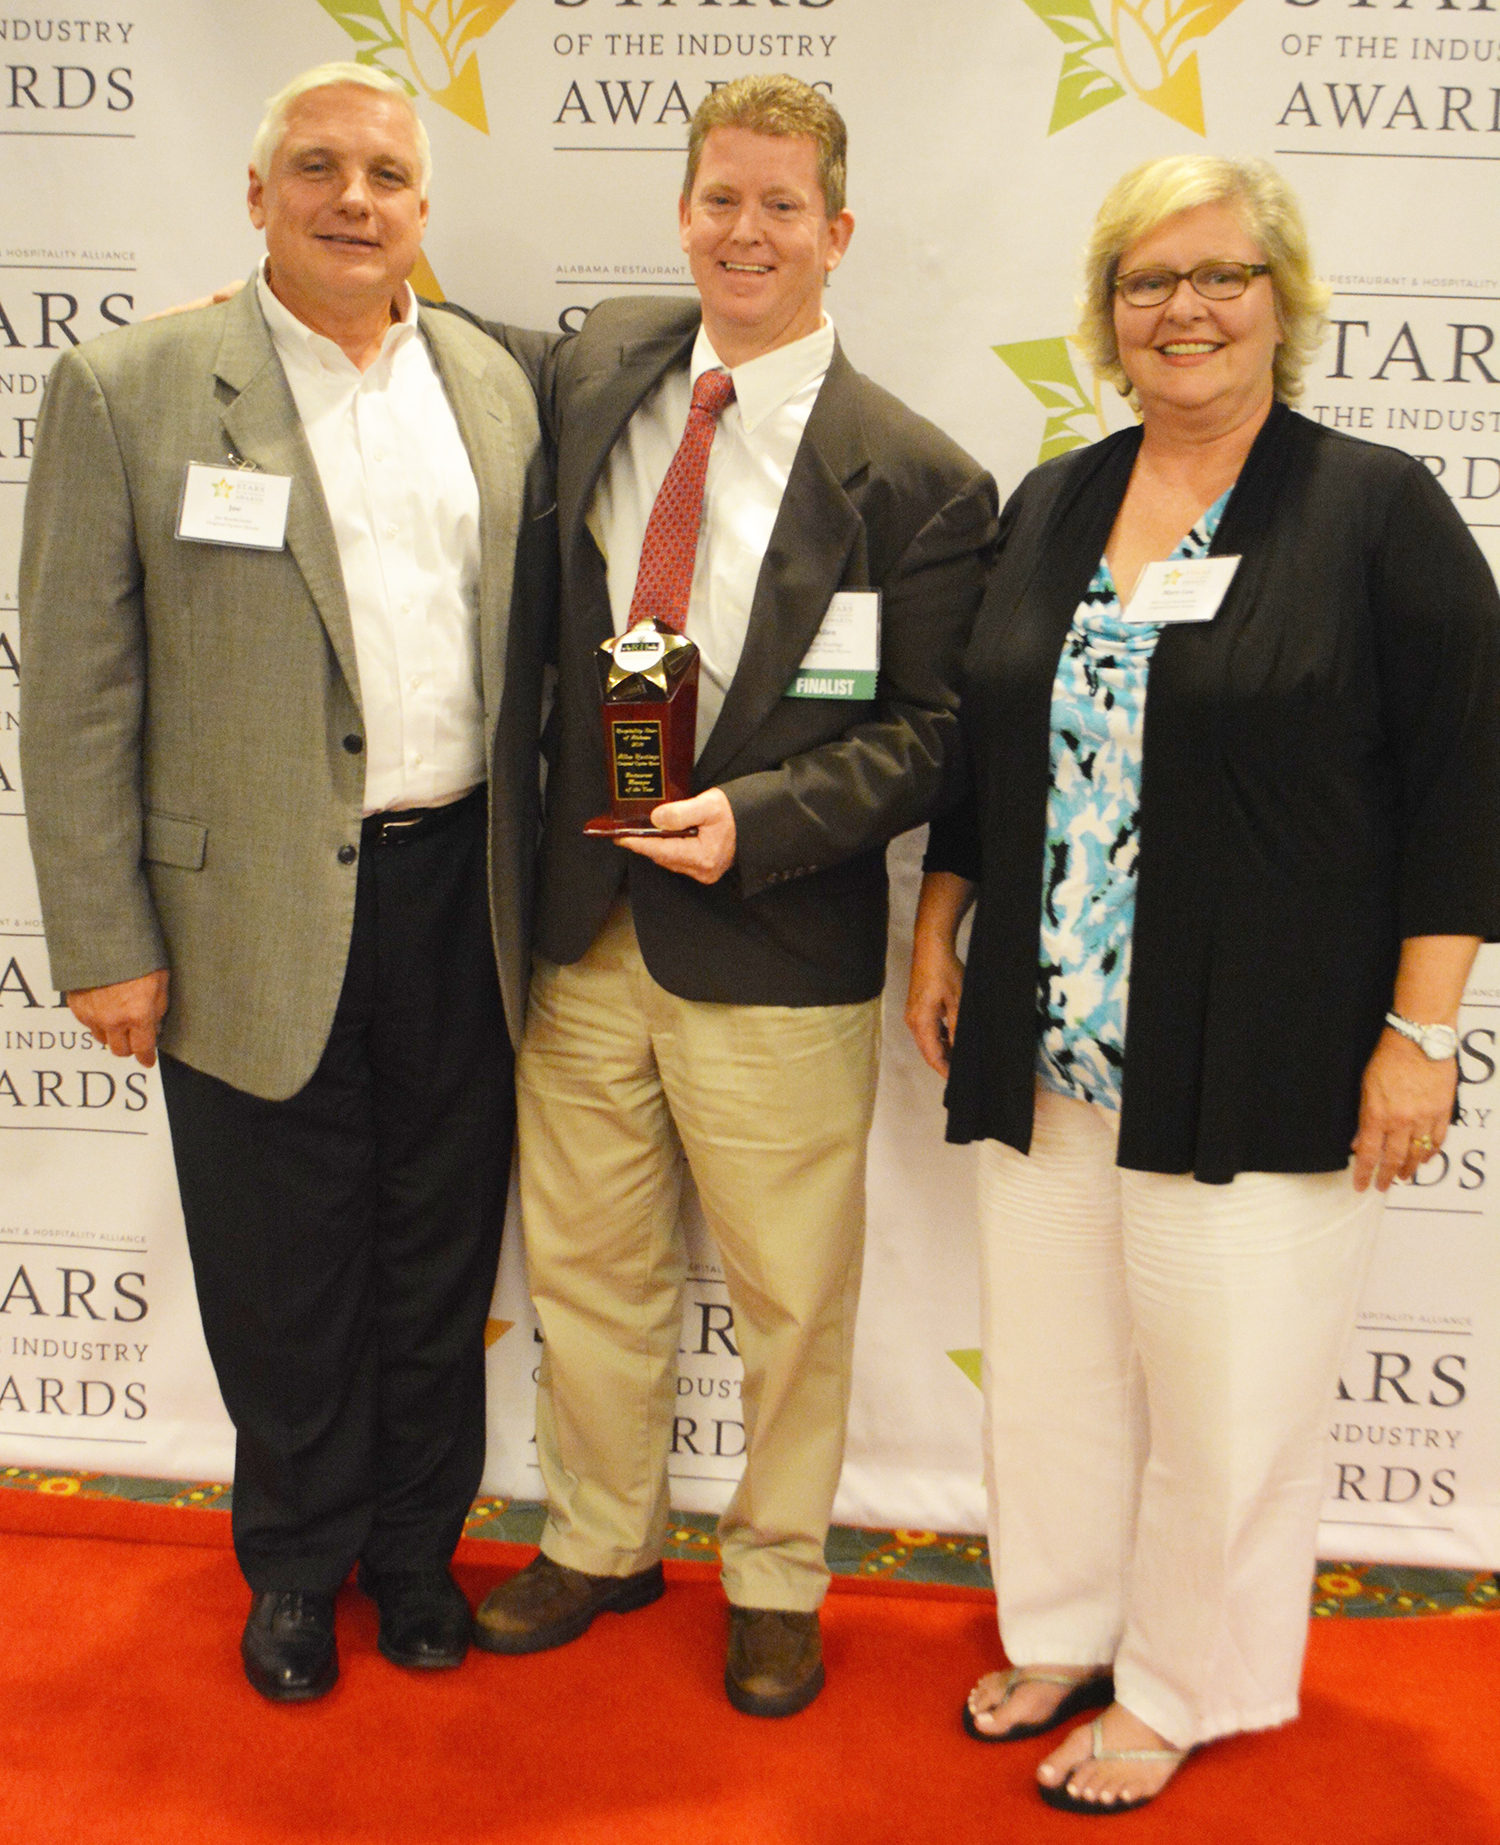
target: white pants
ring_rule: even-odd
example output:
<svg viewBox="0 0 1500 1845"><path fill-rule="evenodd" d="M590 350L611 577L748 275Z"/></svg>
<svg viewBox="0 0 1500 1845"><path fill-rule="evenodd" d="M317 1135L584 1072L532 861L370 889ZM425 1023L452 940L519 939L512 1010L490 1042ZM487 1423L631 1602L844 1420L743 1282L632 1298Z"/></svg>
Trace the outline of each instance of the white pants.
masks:
<svg viewBox="0 0 1500 1845"><path fill-rule="evenodd" d="M1039 1089L1031 1155L986 1142L980 1158L981 1296L991 1552L1002 1641L1013 1664L1113 1665L1119 1702L1178 1747L1295 1717L1324 1470L1323 1433L1384 1195L1354 1192L1349 1174L1243 1174L1223 1187L1116 1167L1117 1115Z"/></svg>

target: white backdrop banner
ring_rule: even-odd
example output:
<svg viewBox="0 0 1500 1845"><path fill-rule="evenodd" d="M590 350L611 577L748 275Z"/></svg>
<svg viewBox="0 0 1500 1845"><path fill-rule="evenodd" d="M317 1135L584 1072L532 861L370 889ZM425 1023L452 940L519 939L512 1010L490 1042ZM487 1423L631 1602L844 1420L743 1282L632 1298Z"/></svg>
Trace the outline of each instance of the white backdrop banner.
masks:
<svg viewBox="0 0 1500 1845"><path fill-rule="evenodd" d="M411 83L432 135L436 165L424 285L491 315L534 326L569 326L606 293L689 289L674 222L686 120L711 85L752 69L785 69L828 88L849 121L855 239L828 300L852 360L953 433L1010 488L1039 457L1095 438L1125 419L1069 343L1079 253L1100 195L1126 166L1163 152L1200 149L1273 156L1301 193L1334 300L1332 329L1303 403L1309 415L1422 455L1493 560L1500 556L1500 87L1500 41L1480 0L711 0L260 0L255 6L128 0L111 18L78 20L39 9L0 17L0 117L7 209L0 264L0 1463L228 1478L233 1448L199 1333L157 1081L102 1054L50 987L17 777L16 563L29 448L47 368L66 346L247 271L258 252L243 206L247 146L265 97L306 64L360 55ZM1500 1151L1500 950L1483 955L1464 1018L1462 1121L1441 1157L1394 1197L1329 1424L1326 1554L1480 1567L1500 1564L1500 1274L1493 1258ZM909 1048L899 1015L921 839L892 847L895 892L882 1085L871 1146L869 1242L841 1520L949 1530L982 1527L971 1154L944 1146L938 1085ZM711 1246L690 1209L694 1268L681 1345L673 1489L680 1508L715 1510L728 1498L743 1444L733 1320ZM513 1221L491 1319L489 1490L537 1496L530 1427L538 1340Z"/></svg>

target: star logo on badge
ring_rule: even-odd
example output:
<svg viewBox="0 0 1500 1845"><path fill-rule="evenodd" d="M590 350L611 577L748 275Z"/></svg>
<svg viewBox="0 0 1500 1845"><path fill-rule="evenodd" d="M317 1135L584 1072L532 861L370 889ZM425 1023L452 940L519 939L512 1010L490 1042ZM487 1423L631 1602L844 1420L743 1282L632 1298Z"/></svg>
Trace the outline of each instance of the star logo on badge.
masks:
<svg viewBox="0 0 1500 1845"><path fill-rule="evenodd" d="M232 496L234 490L232 481L226 477L222 477L213 484L212 490L215 497L227 499Z"/></svg>

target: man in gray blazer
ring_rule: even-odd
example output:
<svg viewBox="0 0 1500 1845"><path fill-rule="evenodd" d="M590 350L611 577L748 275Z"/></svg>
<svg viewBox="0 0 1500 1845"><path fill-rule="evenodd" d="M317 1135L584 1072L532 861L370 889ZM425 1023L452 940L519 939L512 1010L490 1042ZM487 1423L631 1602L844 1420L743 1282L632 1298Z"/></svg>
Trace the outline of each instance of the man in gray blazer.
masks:
<svg viewBox="0 0 1500 1845"><path fill-rule="evenodd" d="M957 671L995 529L995 486L975 461L849 365L823 312L823 286L848 245L843 122L824 96L791 77L745 78L716 91L693 119L679 229L700 299L689 306L626 298L604 303L538 367L544 414L555 424L563 582L559 682L539 892L537 969L518 1077L527 1266L544 1336L536 1442L550 1507L539 1559L486 1597L475 1632L479 1645L517 1654L571 1641L602 1611L640 1608L661 1593L684 1267L676 1210L685 1159L722 1257L744 1363L745 1475L719 1528L731 1623L725 1689L739 1710L773 1717L802 1709L823 1684L817 1611L828 1583L823 1549L843 1452L863 1232L865 1143L873 1105L888 917L884 846L942 801L956 732ZM688 508L686 631L702 655L694 794L651 818L693 836L608 842L582 832L609 800L599 709L598 650L636 611L679 437L723 398L726 371L734 394L713 428L702 509ZM853 676L799 671L839 649L862 669Z"/></svg>
<svg viewBox="0 0 1500 1845"><path fill-rule="evenodd" d="M253 1600L241 1650L251 1684L277 1701L316 1697L337 1677L333 1598L354 1562L379 1606L381 1651L412 1668L458 1665L470 1641L470 1612L447 1567L481 1475L485 1407L483 1333L497 1257L514 1120L511 1057L523 1020L537 796L536 734L555 549L534 397L516 362L454 317L419 313L407 283L427 217L428 142L404 92L383 73L349 63L306 72L273 100L252 152L249 205L269 254L255 282L227 304L122 330L63 354L52 375L37 435L21 561L23 774L53 978L82 1022L117 1054L160 1066L208 1350L237 1433L233 1534Z"/></svg>

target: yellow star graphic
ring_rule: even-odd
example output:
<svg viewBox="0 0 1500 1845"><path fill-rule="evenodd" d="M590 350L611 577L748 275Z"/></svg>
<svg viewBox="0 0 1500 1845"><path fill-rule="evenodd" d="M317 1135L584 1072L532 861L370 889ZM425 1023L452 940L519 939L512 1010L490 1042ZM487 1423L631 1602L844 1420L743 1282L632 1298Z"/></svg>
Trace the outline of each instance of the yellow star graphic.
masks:
<svg viewBox="0 0 1500 1845"><path fill-rule="evenodd" d="M222 477L213 484L213 492L216 497L228 498L232 496L233 490L233 482L226 477Z"/></svg>

